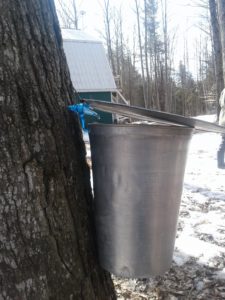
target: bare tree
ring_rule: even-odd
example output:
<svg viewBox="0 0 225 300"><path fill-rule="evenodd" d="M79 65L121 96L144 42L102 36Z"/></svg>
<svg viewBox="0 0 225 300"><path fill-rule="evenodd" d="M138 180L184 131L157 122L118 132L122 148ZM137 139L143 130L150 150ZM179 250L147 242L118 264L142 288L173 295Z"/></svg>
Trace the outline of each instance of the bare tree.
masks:
<svg viewBox="0 0 225 300"><path fill-rule="evenodd" d="M68 28L79 29L78 26L78 20L77 5L75 0L71 0L67 1L63 0L57 0L57 2L60 8L58 11L58 13L60 17L62 25L60 25L64 28Z"/></svg>
<svg viewBox="0 0 225 300"><path fill-rule="evenodd" d="M23 0L17 1L1 0L0 7L0 77L0 182L0 263L1 267L0 284L0 299L23 299L42 300L53 299L57 300L68 299L115 299L112 282L108 273L102 270L97 263L95 244L95 233L93 229L92 201L89 170L85 160L85 149L78 120L67 112L66 106L71 103L73 90L63 50L61 35L53 0Z"/></svg>
<svg viewBox="0 0 225 300"><path fill-rule="evenodd" d="M219 24L217 12L216 1L214 0L209 0L210 17L211 23L212 32L213 48L213 52L215 64L215 68L216 86L216 91L217 107L219 108L219 100L220 94L222 90L224 87L223 70L222 49L220 34ZM219 114L219 109L218 110L218 116Z"/></svg>
<svg viewBox="0 0 225 300"><path fill-rule="evenodd" d="M116 71L116 75L119 79L120 83L121 90L122 89L123 75L124 57L125 53L124 36L123 27L123 23L122 8L121 7L118 9L114 8L114 12L113 21L115 35L114 42L114 47L115 47L113 55L114 55L115 59L114 59L116 67L115 66Z"/></svg>
<svg viewBox="0 0 225 300"><path fill-rule="evenodd" d="M114 59L113 53L112 38L112 31L111 27L112 19L112 15L110 3L110 0L104 0L102 7L103 9L104 24L105 26L106 39L107 49L108 55L112 69L114 76L116 75L116 71ZM100 1L99 3L101 4Z"/></svg>
<svg viewBox="0 0 225 300"><path fill-rule="evenodd" d="M221 42L222 50L223 68L223 78L225 82L225 1L223 0L217 0L218 10L219 21L220 31Z"/></svg>
<svg viewBox="0 0 225 300"><path fill-rule="evenodd" d="M161 0L162 17L163 25L163 34L164 38L163 42L164 46L164 56L165 74L165 85L164 89L165 99L165 110L168 111L169 111L170 106L168 96L168 29L167 10L167 0Z"/></svg>
<svg viewBox="0 0 225 300"><path fill-rule="evenodd" d="M146 96L146 89L145 78L144 65L143 50L141 34L140 16L140 9L139 11L140 3L139 5L138 0L134 0L135 2L136 11L137 23L138 36L139 48L140 55L141 67L142 79L143 91L145 107L148 107L148 100Z"/></svg>
<svg viewBox="0 0 225 300"><path fill-rule="evenodd" d="M149 68L149 61L148 57L149 53L148 48L148 15L147 0L144 0L144 25L145 41L144 45L145 59L146 79L146 97L148 105L148 107L152 107L153 106L150 100L151 88L150 90L151 82Z"/></svg>

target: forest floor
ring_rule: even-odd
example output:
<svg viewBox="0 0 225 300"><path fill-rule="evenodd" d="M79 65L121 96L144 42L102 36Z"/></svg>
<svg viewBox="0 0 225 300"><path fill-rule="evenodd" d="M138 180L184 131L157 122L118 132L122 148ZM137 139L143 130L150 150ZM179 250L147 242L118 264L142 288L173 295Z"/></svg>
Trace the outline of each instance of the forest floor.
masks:
<svg viewBox="0 0 225 300"><path fill-rule="evenodd" d="M120 278L113 276L113 279L117 294L118 300L139 300L143 299L154 300L191 300L200 299L204 300L225 299L225 170L217 169L216 153L221 138L219 134L207 133L195 133L190 143L189 152L186 168L182 198L178 223L178 227L172 266L163 276L157 276L153 278L137 279L130 279Z"/></svg>

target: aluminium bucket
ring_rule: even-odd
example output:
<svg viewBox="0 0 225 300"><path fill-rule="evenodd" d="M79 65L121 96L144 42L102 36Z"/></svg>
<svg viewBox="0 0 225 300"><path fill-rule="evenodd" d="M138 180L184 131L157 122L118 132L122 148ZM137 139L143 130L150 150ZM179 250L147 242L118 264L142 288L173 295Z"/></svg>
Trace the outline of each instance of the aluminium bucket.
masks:
<svg viewBox="0 0 225 300"><path fill-rule="evenodd" d="M184 174L189 142L192 132L191 128L175 126L151 125L111 125L91 124L90 129L90 138L93 168L95 224L96 228L99 262L103 268L118 276L134 278L140 278L163 274L169 268L172 261L180 203L182 191Z"/></svg>

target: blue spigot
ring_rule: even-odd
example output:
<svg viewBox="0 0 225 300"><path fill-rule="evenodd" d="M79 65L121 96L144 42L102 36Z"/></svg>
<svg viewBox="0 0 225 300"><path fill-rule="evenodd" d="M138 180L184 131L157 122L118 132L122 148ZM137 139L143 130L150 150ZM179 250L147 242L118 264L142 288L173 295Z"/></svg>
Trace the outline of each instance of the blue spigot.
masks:
<svg viewBox="0 0 225 300"><path fill-rule="evenodd" d="M83 130L86 131L87 131L86 127L85 126L85 120L84 116L87 115L95 117L98 119L100 119L100 118L99 114L95 112L91 106L83 100L81 100L81 103L68 106L68 108L69 110L74 112L78 114L81 125Z"/></svg>

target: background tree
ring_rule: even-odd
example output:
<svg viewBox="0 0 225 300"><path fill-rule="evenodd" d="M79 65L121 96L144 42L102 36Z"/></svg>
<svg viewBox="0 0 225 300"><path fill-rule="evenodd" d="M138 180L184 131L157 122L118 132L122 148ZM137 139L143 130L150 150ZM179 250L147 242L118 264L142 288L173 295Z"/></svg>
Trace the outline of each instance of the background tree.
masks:
<svg viewBox="0 0 225 300"><path fill-rule="evenodd" d="M147 109L148 105L148 102L146 90L145 78L144 63L144 57L143 53L142 38L141 34L140 17L140 5L138 1L139 0L135 0L136 13L137 23L138 42L139 46L140 59L141 65L142 83L143 88L144 104L144 105Z"/></svg>
<svg viewBox="0 0 225 300"><path fill-rule="evenodd" d="M168 95L168 40L169 42L168 33L168 25L167 0L161 0L162 19L163 34L163 38L164 56L164 66L165 64L164 71L164 78L165 85L164 89L165 105L165 110L168 111L170 110L170 105Z"/></svg>
<svg viewBox="0 0 225 300"><path fill-rule="evenodd" d="M218 10L218 14L220 35L222 50L223 68L223 78L225 82L225 1L223 0L217 0Z"/></svg>
<svg viewBox="0 0 225 300"><path fill-rule="evenodd" d="M66 111L66 106L71 102L73 91L62 47L62 41L53 0L23 0L19 1L9 0L1 0L0 5L0 110L0 192L0 295L0 299L42 299L111 299L115 297L110 276L99 267L96 258L91 205L92 200L88 168L85 161L85 150L78 121Z"/></svg>
<svg viewBox="0 0 225 300"><path fill-rule="evenodd" d="M104 0L103 5L104 27L105 25L106 42L108 55L114 77L116 75L116 71L114 59L112 43L112 30L111 26L112 20L112 9L110 5L110 1L108 0Z"/></svg>
<svg viewBox="0 0 225 300"><path fill-rule="evenodd" d="M214 0L209 0L210 19L211 23L212 32L213 50L213 54L215 65L216 88L216 92L217 106L219 108L219 100L220 94L223 89L224 85L223 74L222 51L222 48L220 34L218 17L217 12L216 1ZM218 110L218 115L219 113L219 109Z"/></svg>
<svg viewBox="0 0 225 300"><path fill-rule="evenodd" d="M78 16L77 5L76 0L71 0L67 1L63 0L56 0L60 9L58 11L59 15L61 19L63 29L64 28L68 28L79 29L78 23L79 19Z"/></svg>

